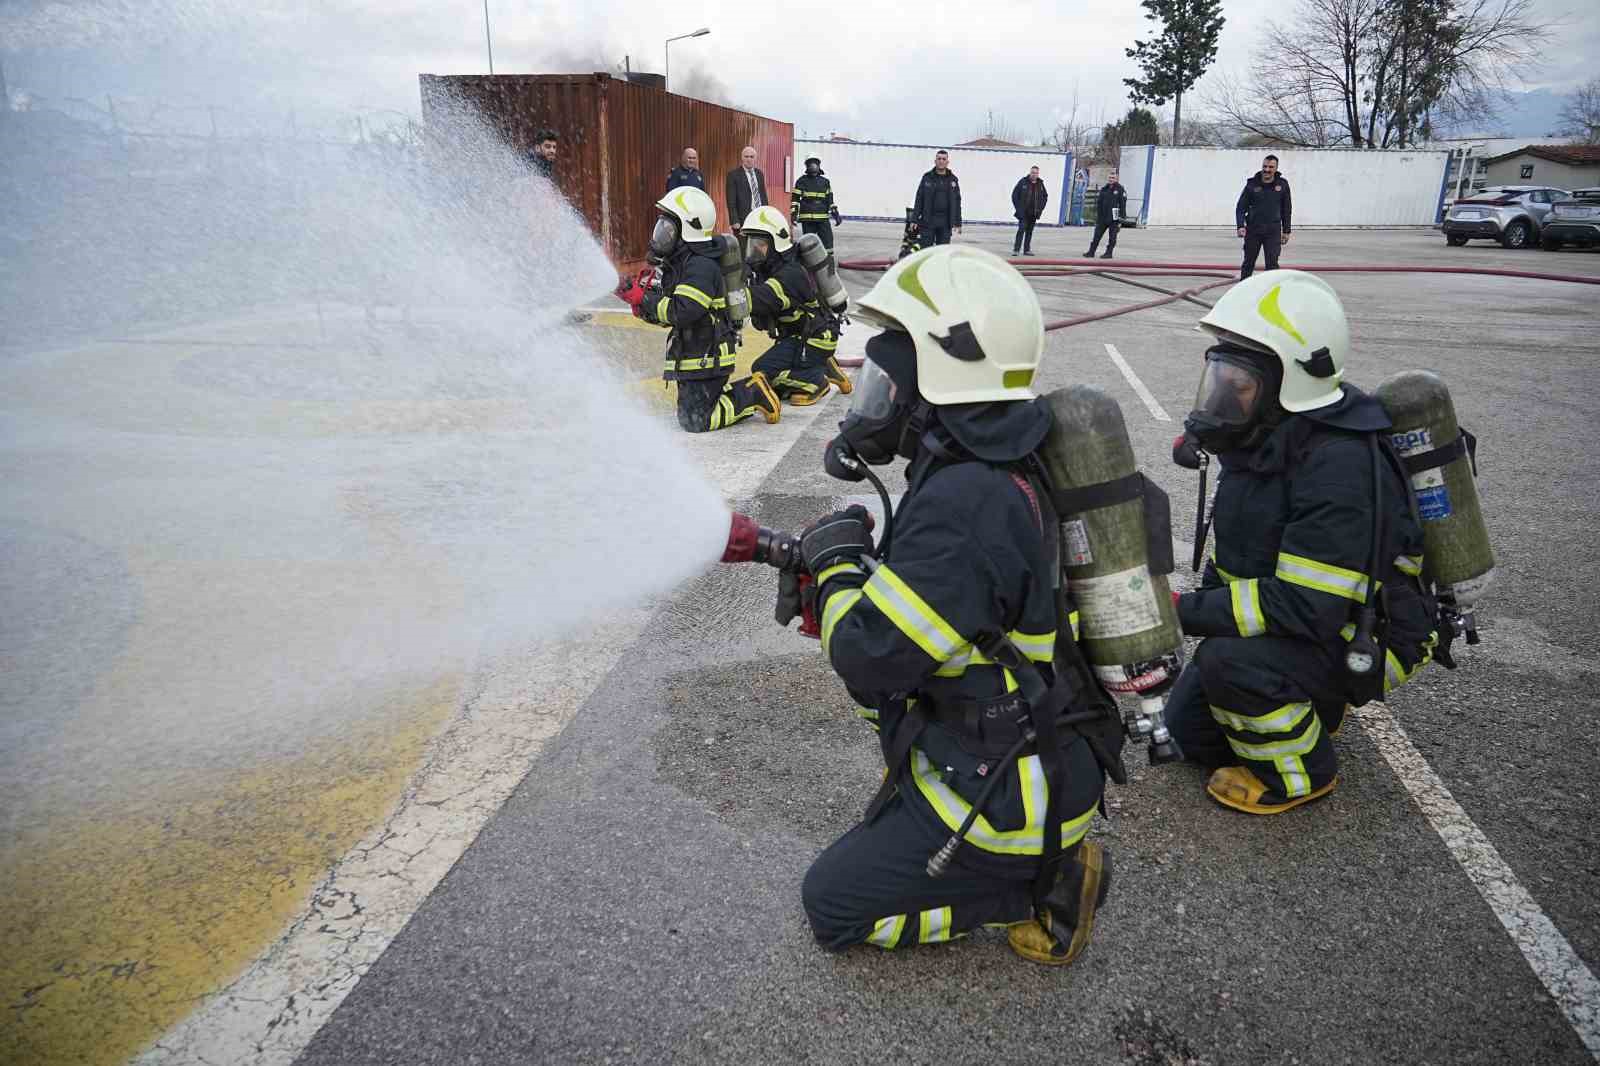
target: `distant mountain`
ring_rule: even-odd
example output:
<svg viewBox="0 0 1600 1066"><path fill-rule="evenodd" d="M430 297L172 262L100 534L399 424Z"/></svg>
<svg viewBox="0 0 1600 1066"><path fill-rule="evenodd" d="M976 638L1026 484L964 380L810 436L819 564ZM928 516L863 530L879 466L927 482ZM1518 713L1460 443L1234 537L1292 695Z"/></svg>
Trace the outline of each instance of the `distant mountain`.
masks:
<svg viewBox="0 0 1600 1066"><path fill-rule="evenodd" d="M1553 133L1560 124L1559 113L1568 100L1568 96L1546 89L1541 89L1528 92L1510 94L1510 101L1500 109L1497 117L1488 121L1462 124L1451 130L1436 130L1437 135L1455 137L1479 136L1492 137L1544 137Z"/></svg>

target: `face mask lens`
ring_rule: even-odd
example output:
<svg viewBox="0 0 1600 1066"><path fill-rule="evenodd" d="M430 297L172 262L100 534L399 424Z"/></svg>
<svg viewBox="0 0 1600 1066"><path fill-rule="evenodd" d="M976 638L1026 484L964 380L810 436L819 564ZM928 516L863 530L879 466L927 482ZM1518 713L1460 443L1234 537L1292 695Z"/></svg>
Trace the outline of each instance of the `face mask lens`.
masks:
<svg viewBox="0 0 1600 1066"><path fill-rule="evenodd" d="M1208 358L1196 398L1194 411L1222 425L1245 426L1254 420L1259 410L1264 389L1262 378L1258 372L1235 363L1213 356Z"/></svg>
<svg viewBox="0 0 1600 1066"><path fill-rule="evenodd" d="M760 236L752 236L746 240L746 261L752 263L760 263L766 259L771 249L771 243L768 238Z"/></svg>
<svg viewBox="0 0 1600 1066"><path fill-rule="evenodd" d="M678 233L678 227L675 220L663 216L658 219L651 236L649 245L651 250L663 256L671 252L677 241Z"/></svg>
<svg viewBox="0 0 1600 1066"><path fill-rule="evenodd" d="M865 422L877 422L889 417L895 408L896 388L892 380L884 370L869 358L865 360L856 382L849 414Z"/></svg>

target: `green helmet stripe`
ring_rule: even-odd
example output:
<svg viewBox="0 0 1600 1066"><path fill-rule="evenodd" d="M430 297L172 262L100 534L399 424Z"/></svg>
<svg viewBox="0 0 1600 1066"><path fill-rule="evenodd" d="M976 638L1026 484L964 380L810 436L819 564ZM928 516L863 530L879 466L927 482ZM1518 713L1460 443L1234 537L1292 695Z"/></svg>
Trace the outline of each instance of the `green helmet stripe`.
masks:
<svg viewBox="0 0 1600 1066"><path fill-rule="evenodd" d="M1258 311L1264 320L1291 336L1302 345L1307 343L1305 339L1288 319L1279 307L1278 296L1282 286L1275 284L1258 303Z"/></svg>
<svg viewBox="0 0 1600 1066"><path fill-rule="evenodd" d="M941 313L939 309L932 301L921 284L918 275L925 259L912 264L897 277L897 286L920 302L936 315Z"/></svg>

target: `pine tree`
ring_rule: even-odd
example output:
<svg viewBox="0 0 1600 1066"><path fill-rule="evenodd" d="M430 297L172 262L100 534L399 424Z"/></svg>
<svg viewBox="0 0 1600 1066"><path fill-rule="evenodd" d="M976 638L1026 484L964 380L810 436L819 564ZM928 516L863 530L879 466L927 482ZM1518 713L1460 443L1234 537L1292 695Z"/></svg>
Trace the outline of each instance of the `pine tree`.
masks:
<svg viewBox="0 0 1600 1066"><path fill-rule="evenodd" d="M1161 33L1152 39L1137 41L1125 54L1139 64L1144 77L1124 79L1133 102L1163 106L1169 98L1174 100L1173 145L1180 143L1181 107L1182 98L1215 59L1221 30L1225 22L1219 0L1143 0L1147 20L1161 22Z"/></svg>

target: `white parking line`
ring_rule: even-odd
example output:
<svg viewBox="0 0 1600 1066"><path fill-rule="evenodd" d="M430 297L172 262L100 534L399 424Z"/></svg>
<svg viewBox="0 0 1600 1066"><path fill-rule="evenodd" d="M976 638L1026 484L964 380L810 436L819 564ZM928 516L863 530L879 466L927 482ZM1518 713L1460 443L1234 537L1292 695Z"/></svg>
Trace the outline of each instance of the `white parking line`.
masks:
<svg viewBox="0 0 1600 1066"><path fill-rule="evenodd" d="M1171 418L1165 411L1155 397L1133 370L1114 345L1107 342L1104 346L1108 355L1118 368L1155 419L1162 422L1172 422Z"/></svg>
<svg viewBox="0 0 1600 1066"><path fill-rule="evenodd" d="M1383 704L1374 703L1354 712L1402 783L1513 940L1591 1054L1600 1062L1600 983L1507 866L1489 840L1462 809Z"/></svg>

